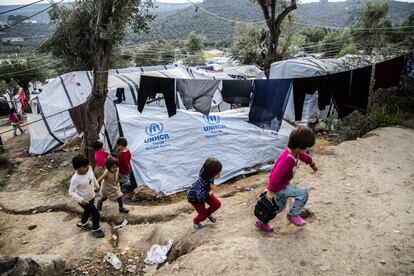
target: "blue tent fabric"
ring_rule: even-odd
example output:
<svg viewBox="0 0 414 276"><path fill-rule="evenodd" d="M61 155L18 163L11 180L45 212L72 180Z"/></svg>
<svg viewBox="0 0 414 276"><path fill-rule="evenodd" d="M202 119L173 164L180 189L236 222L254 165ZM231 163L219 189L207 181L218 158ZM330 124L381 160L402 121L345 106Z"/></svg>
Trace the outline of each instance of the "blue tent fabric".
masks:
<svg viewBox="0 0 414 276"><path fill-rule="evenodd" d="M289 92L292 84L292 79L272 79L268 80L254 80L254 91L251 100L251 104L249 116L249 122L256 125L261 128L277 131L280 129L289 96Z"/></svg>

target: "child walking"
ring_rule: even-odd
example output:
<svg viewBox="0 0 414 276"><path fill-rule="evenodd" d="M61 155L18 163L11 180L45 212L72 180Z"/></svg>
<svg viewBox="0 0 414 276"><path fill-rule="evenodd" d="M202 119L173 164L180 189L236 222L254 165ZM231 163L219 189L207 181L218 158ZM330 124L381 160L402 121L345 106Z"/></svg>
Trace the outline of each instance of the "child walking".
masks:
<svg viewBox="0 0 414 276"><path fill-rule="evenodd" d="M106 169L104 173L100 177L98 180L98 184L101 184L101 191L100 189L101 198L99 201L98 199L97 208L100 212L102 209L103 202L107 200L108 198L113 201L117 201L119 206L119 211L122 213L127 213L130 211L123 206L123 197L122 199L123 194L121 192L119 184L119 173L118 175L119 168L119 164L117 160L111 158L106 161Z"/></svg>
<svg viewBox="0 0 414 276"><path fill-rule="evenodd" d="M221 203L217 197L210 193L211 190L214 190L214 180L220 178L222 169L222 165L220 161L214 158L208 158L205 162L203 166L200 171L199 178L191 186L187 191L187 196L189 203L191 203L197 212L197 216L193 220L193 228L198 229L204 228L201 222L208 218L212 223L216 223L217 219L212 215L216 210L220 208ZM210 206L206 210L206 203Z"/></svg>
<svg viewBox="0 0 414 276"><path fill-rule="evenodd" d="M298 187L290 183L294 176L294 174L299 159L311 167L315 172L318 170L310 155L306 153L307 148L313 147L315 143L315 136L312 130L302 126L294 128L290 135L287 148L283 151L277 160L270 175L268 184L266 198L271 201L274 198L279 210L278 212L282 212L285 209L288 198L294 198L295 200L287 216L287 219L296 226L302 226L306 223L299 215L306 203L308 198L308 190L305 188ZM257 228L261 229L267 232L273 231L275 229L269 224L265 224L257 219L255 224Z"/></svg>
<svg viewBox="0 0 414 276"><path fill-rule="evenodd" d="M17 136L17 129L19 129L20 133L23 134L24 130L22 129L20 125L20 121L16 111L14 108L11 108L9 112L9 119L13 128L13 135L16 136Z"/></svg>
<svg viewBox="0 0 414 276"><path fill-rule="evenodd" d="M108 159L110 155L108 151L103 150L103 144L102 142L98 140L99 141L94 142L93 147L95 151L95 176L98 178L104 173L105 169L105 164Z"/></svg>
<svg viewBox="0 0 414 276"><path fill-rule="evenodd" d="M96 238L102 238L105 236L103 231L100 228L100 216L99 212L94 205L95 195L95 190L99 190L99 187L92 169L89 164L89 160L82 155L77 155L79 156L74 157L72 161L73 166L76 171L71 179L69 190L69 195L76 201L77 201L84 211L81 217L81 221L77 223L77 226L85 230L90 231L92 235ZM92 217L92 226L88 222L89 217Z"/></svg>
<svg viewBox="0 0 414 276"><path fill-rule="evenodd" d="M132 189L130 179L130 175L131 167L130 162L131 158L131 154L128 148L127 147L128 143L126 138L122 137L121 137L117 140L117 144L119 151L118 156L119 168L119 172L120 182L122 183L122 187L123 191L127 192L131 192Z"/></svg>

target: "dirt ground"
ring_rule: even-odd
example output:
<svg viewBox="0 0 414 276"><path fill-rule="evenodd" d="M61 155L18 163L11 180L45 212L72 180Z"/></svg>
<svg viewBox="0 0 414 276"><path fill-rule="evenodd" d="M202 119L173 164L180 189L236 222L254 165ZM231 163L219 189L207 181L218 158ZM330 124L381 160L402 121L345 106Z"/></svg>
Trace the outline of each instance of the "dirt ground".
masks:
<svg viewBox="0 0 414 276"><path fill-rule="evenodd" d="M143 263L147 250L154 244L165 244L170 238L175 241L168 258L168 262L157 269L154 275L300 275L414 275L414 129L399 127L376 129L363 138L333 146L321 141L313 154L320 170L316 174L304 165L300 165L293 182L310 190L310 197L306 206L307 224L304 228L297 228L287 222L285 211L274 220L275 232L265 233L255 230L253 210L258 195L265 187L268 174L260 173L219 186L218 193L223 207L217 212L218 220L217 224L206 223L206 227L198 231L193 229L191 223L194 212L189 204L179 196L156 203L139 203L126 201L131 213L127 215L117 213L116 203L107 201L102 212L102 226L106 234L105 239L95 239L75 226L81 210L67 195L68 182L72 172L69 162L76 152L60 152L41 157L29 157L25 151L28 144L28 134L7 141L5 153L13 163L3 167L0 172L0 254L6 255L33 254L59 254L65 258L67 265L67 275L144 275L149 270ZM113 252L122 260L123 266L119 272L102 260L107 252ZM129 225L117 230L112 228L125 218L129 221Z"/></svg>

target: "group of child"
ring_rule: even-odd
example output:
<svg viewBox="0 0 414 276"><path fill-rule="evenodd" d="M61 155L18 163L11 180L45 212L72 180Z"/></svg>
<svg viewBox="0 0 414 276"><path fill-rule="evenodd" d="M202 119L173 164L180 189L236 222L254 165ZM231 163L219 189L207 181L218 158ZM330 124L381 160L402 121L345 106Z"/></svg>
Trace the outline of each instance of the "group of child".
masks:
<svg viewBox="0 0 414 276"><path fill-rule="evenodd" d="M117 144L119 150L117 154L111 154L103 149L103 143L97 140L93 146L95 153L95 171L92 170L89 160L82 155L75 156L72 161L75 172L71 179L69 190L69 194L84 210L80 221L77 226L87 231L91 231L92 235L97 238L101 238L105 236L99 225L100 217L100 211L102 211L103 204L108 198L113 201L117 201L120 213L129 213L128 209L124 207L123 200L123 195L121 191L121 185L128 189L131 185L129 176L131 169L130 161L132 156L127 146L127 139L123 137L118 139ZM100 191L100 198L97 203L95 208L95 192ZM92 225L88 224L89 217L92 217Z"/></svg>
<svg viewBox="0 0 414 276"><path fill-rule="evenodd" d="M81 206L84 210L78 226L86 230L90 230L95 237L104 237L103 233L99 227L99 212L102 208L102 204L107 198L118 201L120 212L129 212L123 205L122 196L118 182L129 183L130 161L131 155L127 147L127 142L125 138L119 138L118 143L119 152L118 161L114 159L108 153L102 150L102 144L96 144L96 161L97 167L96 171L101 173L97 181L87 159L81 155L77 156L73 159L73 165L76 171L72 178L69 193ZM276 202L279 214L285 209L288 198L296 199L287 215L287 219L293 224L300 227L305 225L305 221L299 216L308 199L308 190L290 183L293 178L299 159L307 164L316 172L318 168L310 155L305 152L315 144L315 136L312 130L306 127L300 126L292 130L287 146L276 161L270 175L266 190L266 198L272 202ZM203 228L202 222L207 219L214 224L218 219L212 214L222 206L220 200L214 195L215 189L214 180L221 178L222 165L220 161L215 158L208 158L203 165L199 173L199 177L186 192L188 202L193 206L197 213L193 220L193 228L198 229ZM262 231L270 232L274 230L271 224L257 220L254 225ZM98 202L97 207L94 206L95 191L99 188L101 182L101 198ZM87 221L92 215L92 227ZM102 169L104 162L106 169Z"/></svg>

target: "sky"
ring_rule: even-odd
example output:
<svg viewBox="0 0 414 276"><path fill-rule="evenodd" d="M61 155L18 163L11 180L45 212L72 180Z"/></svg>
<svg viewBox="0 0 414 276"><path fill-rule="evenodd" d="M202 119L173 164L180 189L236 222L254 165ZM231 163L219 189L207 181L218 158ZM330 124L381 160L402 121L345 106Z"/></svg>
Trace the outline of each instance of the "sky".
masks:
<svg viewBox="0 0 414 276"><path fill-rule="evenodd" d="M36 0L0 0L0 5L9 5L26 4L34 2ZM189 3L185 0L162 0L157 2L177 3ZM300 0L299 2L305 3L310 2L315 2L320 0ZM192 2L202 2L202 0L189 0ZM402 2L414 2L414 0L405 0ZM49 2L45 0L44 3L45 3ZM342 1L340 0L334 0L337 1ZM333 0L329 0L331 1Z"/></svg>

